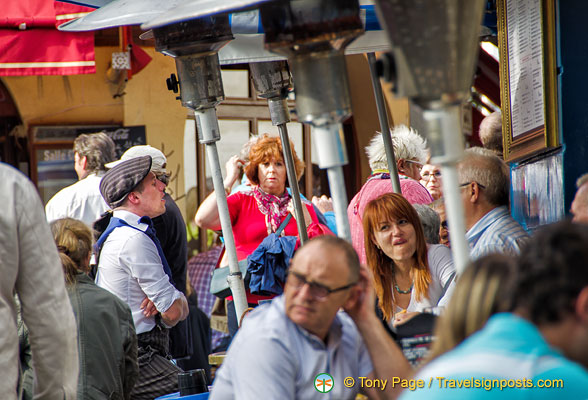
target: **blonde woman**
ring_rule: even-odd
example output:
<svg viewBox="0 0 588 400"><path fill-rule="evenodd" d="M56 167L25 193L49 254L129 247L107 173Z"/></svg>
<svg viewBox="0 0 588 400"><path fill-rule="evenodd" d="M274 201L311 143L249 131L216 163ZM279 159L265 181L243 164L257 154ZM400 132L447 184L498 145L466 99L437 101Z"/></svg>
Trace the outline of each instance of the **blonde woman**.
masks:
<svg viewBox="0 0 588 400"><path fill-rule="evenodd" d="M511 311L513 304L513 297L516 285L516 265L513 258L502 254L492 254L474 261L459 278L445 312L438 321L434 335L436 339L431 348L429 359L435 358L453 349L468 337L482 328L493 314Z"/></svg>

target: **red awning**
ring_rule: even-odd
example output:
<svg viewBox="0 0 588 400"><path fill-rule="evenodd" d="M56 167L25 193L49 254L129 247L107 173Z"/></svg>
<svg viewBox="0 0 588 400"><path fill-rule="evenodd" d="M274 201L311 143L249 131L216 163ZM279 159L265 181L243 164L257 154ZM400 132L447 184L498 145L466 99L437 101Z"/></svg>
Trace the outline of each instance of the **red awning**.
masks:
<svg viewBox="0 0 588 400"><path fill-rule="evenodd" d="M5 76L90 74L95 72L94 37L93 32L62 32L57 30L56 26L92 11L94 9L48 0L2 0L2 13L0 20L0 75Z"/></svg>

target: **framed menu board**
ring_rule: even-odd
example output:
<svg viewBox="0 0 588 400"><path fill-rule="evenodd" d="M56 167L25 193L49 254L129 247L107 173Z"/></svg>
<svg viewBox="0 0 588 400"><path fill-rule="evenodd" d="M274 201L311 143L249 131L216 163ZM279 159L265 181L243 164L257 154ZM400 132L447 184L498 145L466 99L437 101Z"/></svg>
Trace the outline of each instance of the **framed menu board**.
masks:
<svg viewBox="0 0 588 400"><path fill-rule="evenodd" d="M559 146L557 99L557 72L555 14L555 2L551 0L497 0L498 20L498 36L500 55L500 78L503 126L504 157L506 161L515 161L525 159L548 148Z"/></svg>

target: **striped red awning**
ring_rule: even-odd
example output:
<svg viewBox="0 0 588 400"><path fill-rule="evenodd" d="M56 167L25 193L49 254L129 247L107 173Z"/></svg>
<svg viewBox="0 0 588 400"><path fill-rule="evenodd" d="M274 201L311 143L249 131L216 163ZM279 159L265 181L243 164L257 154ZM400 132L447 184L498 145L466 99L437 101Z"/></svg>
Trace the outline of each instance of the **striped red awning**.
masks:
<svg viewBox="0 0 588 400"><path fill-rule="evenodd" d="M57 30L57 26L67 21L84 15L94 9L50 0L2 0L2 12L0 16L0 76L52 75L95 74L94 32L62 32Z"/></svg>

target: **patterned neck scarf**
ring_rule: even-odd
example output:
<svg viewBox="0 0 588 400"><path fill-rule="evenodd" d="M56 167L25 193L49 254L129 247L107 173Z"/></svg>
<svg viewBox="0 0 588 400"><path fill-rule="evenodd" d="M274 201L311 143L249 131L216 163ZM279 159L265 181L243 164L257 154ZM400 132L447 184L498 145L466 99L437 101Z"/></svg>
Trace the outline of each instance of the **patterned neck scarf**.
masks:
<svg viewBox="0 0 588 400"><path fill-rule="evenodd" d="M282 196L277 196L266 193L258 187L252 190L254 198L255 198L260 212L265 215L265 219L268 235L276 231L280 225L283 217L288 214L287 207L291 197L286 189Z"/></svg>

